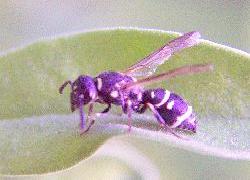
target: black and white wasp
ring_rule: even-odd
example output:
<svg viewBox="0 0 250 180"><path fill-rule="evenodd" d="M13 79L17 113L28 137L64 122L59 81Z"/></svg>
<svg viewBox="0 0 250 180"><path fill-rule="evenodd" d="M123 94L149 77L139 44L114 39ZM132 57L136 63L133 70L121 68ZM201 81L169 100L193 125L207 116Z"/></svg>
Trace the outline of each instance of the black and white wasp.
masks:
<svg viewBox="0 0 250 180"><path fill-rule="evenodd" d="M186 48L191 47L199 43L200 33L195 31L193 32L186 33L163 46L146 57L122 72L104 72L95 77L91 77L87 75L80 75L74 82L70 81L66 81L59 89L60 94L69 83L71 86L70 100L72 113L79 108L80 116L80 123L81 133L87 132L94 123L94 119L86 126L85 120L86 120L83 110L83 106L89 104L88 113L89 118L93 113L93 107L94 103L106 104L107 106L100 114L109 112L112 104L121 106L123 112L128 115L128 120L129 132L131 129L131 118L132 112L141 113L145 112L146 109L150 109L159 123L169 131L174 134L173 129L177 128L190 131L195 133L197 122L192 107L181 97L173 92L171 92L162 88L148 89L144 89L143 86L158 81L160 81L172 78L176 76L193 74L211 71L213 67L211 64L200 64L184 66L158 75L152 75L159 65L163 64L167 60L175 53L180 51ZM141 79L136 79L137 76L147 76Z"/></svg>

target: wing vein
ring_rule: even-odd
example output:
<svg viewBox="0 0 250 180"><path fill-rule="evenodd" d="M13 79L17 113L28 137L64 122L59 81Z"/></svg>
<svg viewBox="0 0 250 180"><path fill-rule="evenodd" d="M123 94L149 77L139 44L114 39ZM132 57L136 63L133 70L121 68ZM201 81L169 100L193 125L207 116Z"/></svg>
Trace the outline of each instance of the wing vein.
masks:
<svg viewBox="0 0 250 180"><path fill-rule="evenodd" d="M135 64L131 66L125 71L123 73L127 74L125 75L135 76L150 75L155 72L158 66L162 64L167 60L175 53L180 51L186 48L191 47L199 43L200 33L195 31L187 33L186 33L179 37L169 42L160 48L139 61Z"/></svg>
<svg viewBox="0 0 250 180"><path fill-rule="evenodd" d="M132 88L132 87L140 85L146 85L165 80L173 78L177 76L185 75L189 75L211 71L213 70L213 65L211 64L194 64L196 65L191 65L183 66L173 70L157 75L147 77L143 79L141 79L136 82L132 82L128 84L127 84L122 88L127 89Z"/></svg>

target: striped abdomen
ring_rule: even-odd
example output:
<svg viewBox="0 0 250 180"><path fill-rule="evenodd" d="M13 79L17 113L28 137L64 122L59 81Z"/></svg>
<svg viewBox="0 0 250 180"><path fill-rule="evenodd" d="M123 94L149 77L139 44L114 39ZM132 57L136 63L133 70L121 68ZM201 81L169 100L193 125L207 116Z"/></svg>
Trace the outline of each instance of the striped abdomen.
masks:
<svg viewBox="0 0 250 180"><path fill-rule="evenodd" d="M172 92L170 92L161 88L156 88L158 89L154 89L146 90L143 94L143 102L152 104L157 111L164 120L167 125L172 128L178 128L191 131L196 133L196 123L195 116L192 110L192 106L189 106L185 100L183 99L178 95Z"/></svg>

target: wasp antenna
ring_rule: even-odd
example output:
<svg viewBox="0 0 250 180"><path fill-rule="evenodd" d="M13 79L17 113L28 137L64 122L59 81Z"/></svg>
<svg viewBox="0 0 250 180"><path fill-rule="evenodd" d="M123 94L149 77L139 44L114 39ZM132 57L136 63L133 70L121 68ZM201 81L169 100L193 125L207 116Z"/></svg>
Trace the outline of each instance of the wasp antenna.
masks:
<svg viewBox="0 0 250 180"><path fill-rule="evenodd" d="M69 84L71 85L71 89L73 90L73 86L71 81L70 80L65 82L64 82L59 89L59 93L62 94L65 87Z"/></svg>

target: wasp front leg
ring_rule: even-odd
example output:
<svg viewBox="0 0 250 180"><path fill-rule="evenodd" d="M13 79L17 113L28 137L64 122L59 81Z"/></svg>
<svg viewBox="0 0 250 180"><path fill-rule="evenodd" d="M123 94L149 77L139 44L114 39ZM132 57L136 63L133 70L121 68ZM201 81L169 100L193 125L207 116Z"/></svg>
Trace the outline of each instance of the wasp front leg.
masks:
<svg viewBox="0 0 250 180"><path fill-rule="evenodd" d="M83 109L83 105L80 105L79 107L80 121L80 130L83 130L85 127L86 122L85 121L85 115Z"/></svg>
<svg viewBox="0 0 250 180"><path fill-rule="evenodd" d="M108 107L104 109L101 113L96 113L95 116L93 115L94 103L92 103L89 105L88 112L88 119L89 121L90 119L89 124L86 129L82 129L81 133L80 133L81 135L89 131L90 128L94 125L95 121L95 117L98 116L98 117L105 113L107 113L111 108L111 104L108 104Z"/></svg>
<svg viewBox="0 0 250 180"><path fill-rule="evenodd" d="M93 111L94 105L95 104L91 103L88 108L88 112L87 123L89 120L89 124L85 130L85 127L83 126L82 125L84 121L81 121L81 125L80 123L81 127L81 132L80 133L81 135L87 132L88 132L91 127L95 122L95 120L93 118Z"/></svg>

